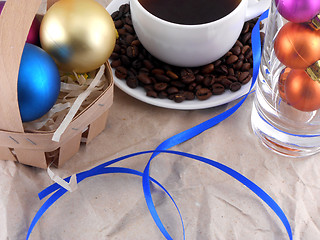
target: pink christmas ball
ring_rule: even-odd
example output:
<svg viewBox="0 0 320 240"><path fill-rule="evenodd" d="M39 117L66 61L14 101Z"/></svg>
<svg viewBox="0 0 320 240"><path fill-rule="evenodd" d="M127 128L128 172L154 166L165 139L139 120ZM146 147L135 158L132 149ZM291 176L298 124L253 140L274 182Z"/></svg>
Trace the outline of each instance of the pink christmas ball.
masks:
<svg viewBox="0 0 320 240"><path fill-rule="evenodd" d="M279 12L283 17L289 21L297 23L300 23L309 21L314 17L320 12L320 0L275 0L275 3Z"/></svg>
<svg viewBox="0 0 320 240"><path fill-rule="evenodd" d="M29 43L40 46L39 33L40 25L40 21L36 18L35 17L30 28L27 38L26 42ZM5 3L5 1L0 1L0 15L4 7Z"/></svg>

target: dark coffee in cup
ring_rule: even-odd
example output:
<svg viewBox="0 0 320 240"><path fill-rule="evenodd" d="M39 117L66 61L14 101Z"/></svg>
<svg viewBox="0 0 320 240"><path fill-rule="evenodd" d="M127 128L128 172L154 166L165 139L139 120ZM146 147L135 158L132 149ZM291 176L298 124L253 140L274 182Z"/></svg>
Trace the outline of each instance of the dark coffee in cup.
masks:
<svg viewBox="0 0 320 240"><path fill-rule="evenodd" d="M224 17L234 10L239 4L242 0L138 0L143 7L149 12L157 17L170 22L174 23L190 25L201 24L212 22Z"/></svg>

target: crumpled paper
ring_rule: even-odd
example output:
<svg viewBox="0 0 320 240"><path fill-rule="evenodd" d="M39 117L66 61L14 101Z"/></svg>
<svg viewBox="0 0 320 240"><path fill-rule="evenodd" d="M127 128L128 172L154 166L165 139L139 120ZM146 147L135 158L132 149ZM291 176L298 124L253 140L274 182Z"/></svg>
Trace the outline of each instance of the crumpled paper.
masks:
<svg viewBox="0 0 320 240"><path fill-rule="evenodd" d="M251 94L241 108L233 115L213 128L172 149L204 156L220 162L234 169L252 180L271 196L284 211L292 227L294 240L320 240L320 169L319 154L309 157L296 159L279 156L262 145L254 134L251 128L250 117L254 94ZM174 198L180 209L184 221L187 240L252 240L285 240L289 239L281 222L267 206L246 188L228 176L212 167L181 157L161 154L153 160L151 167L151 175L163 184ZM127 240L165 239L154 224L145 204L140 178L121 174L112 174L88 179L80 183L76 191L65 195L48 210L36 226L30 239L37 240L75 239L80 240L94 239ZM184 111L165 109L149 105L132 98L115 87L114 103L110 111L106 129L88 145L81 146L79 153L59 169L54 169L55 174L64 177L89 169L111 159L135 152L154 149L163 141L169 137L204 121L222 112L235 103L231 103L218 107L204 110ZM8 161L0 161L0 239L20 240L25 238L28 227L32 219L44 201L39 201L36 194L53 183L45 170L30 167ZM182 239L181 223L173 205L163 192L154 186L152 192L157 209L164 224L174 239ZM149 156L140 156L115 164L119 166L133 168L142 172Z"/></svg>
<svg viewBox="0 0 320 240"><path fill-rule="evenodd" d="M284 211L292 227L295 240L306 239L314 240L320 238L319 199L320 170L319 155L298 159L287 158L273 153L261 144L251 130L250 117L253 96L249 96L243 106L231 117L209 130L181 145L174 147L174 149L204 156L220 162L238 171L253 181L269 194ZM220 171L201 163L180 157L160 153L153 161L151 168L151 175L167 188L174 198L180 209L184 221L187 239L221 239L232 240L236 239L273 240L288 239L283 225L274 213L260 200L246 188ZM111 174L88 179L80 183L76 191L68 193L52 206L36 226L30 239L128 239L132 240L149 239L164 239L152 220L144 200L140 178L121 174ZM54 169L55 174L64 177L89 169L111 159L138 151L154 149L165 139L220 113L235 103L205 110L185 111L169 110L148 105L130 97L116 87L114 103L110 112L106 129L87 146L81 146L79 153L59 169ZM34 215L43 202L38 200L37 193L52 183L46 171L7 161L0 161L0 227L0 239L23 239ZM179 217L173 205L163 192L154 186L152 190L155 203L161 219L174 239L182 239L182 232ZM139 156L116 164L116 166L129 167L142 171L149 156Z"/></svg>

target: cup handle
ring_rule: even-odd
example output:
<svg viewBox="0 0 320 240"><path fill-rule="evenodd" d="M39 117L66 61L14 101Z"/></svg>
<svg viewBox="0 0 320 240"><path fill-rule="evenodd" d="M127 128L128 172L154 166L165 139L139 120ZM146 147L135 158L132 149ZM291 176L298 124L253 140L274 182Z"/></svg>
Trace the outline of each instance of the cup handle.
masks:
<svg viewBox="0 0 320 240"><path fill-rule="evenodd" d="M248 5L247 7L245 21L251 20L252 19L260 15L261 14L270 7L271 1L272 0L248 0Z"/></svg>

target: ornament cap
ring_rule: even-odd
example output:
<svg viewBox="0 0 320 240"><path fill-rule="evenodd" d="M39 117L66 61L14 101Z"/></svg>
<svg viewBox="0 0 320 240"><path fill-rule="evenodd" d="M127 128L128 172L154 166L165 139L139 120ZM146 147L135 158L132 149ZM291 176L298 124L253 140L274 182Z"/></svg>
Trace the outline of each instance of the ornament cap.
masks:
<svg viewBox="0 0 320 240"><path fill-rule="evenodd" d="M315 81L318 81L320 84L320 60L317 61L306 69L306 73Z"/></svg>
<svg viewBox="0 0 320 240"><path fill-rule="evenodd" d="M317 30L320 30L320 13L316 15L311 21L311 26Z"/></svg>

